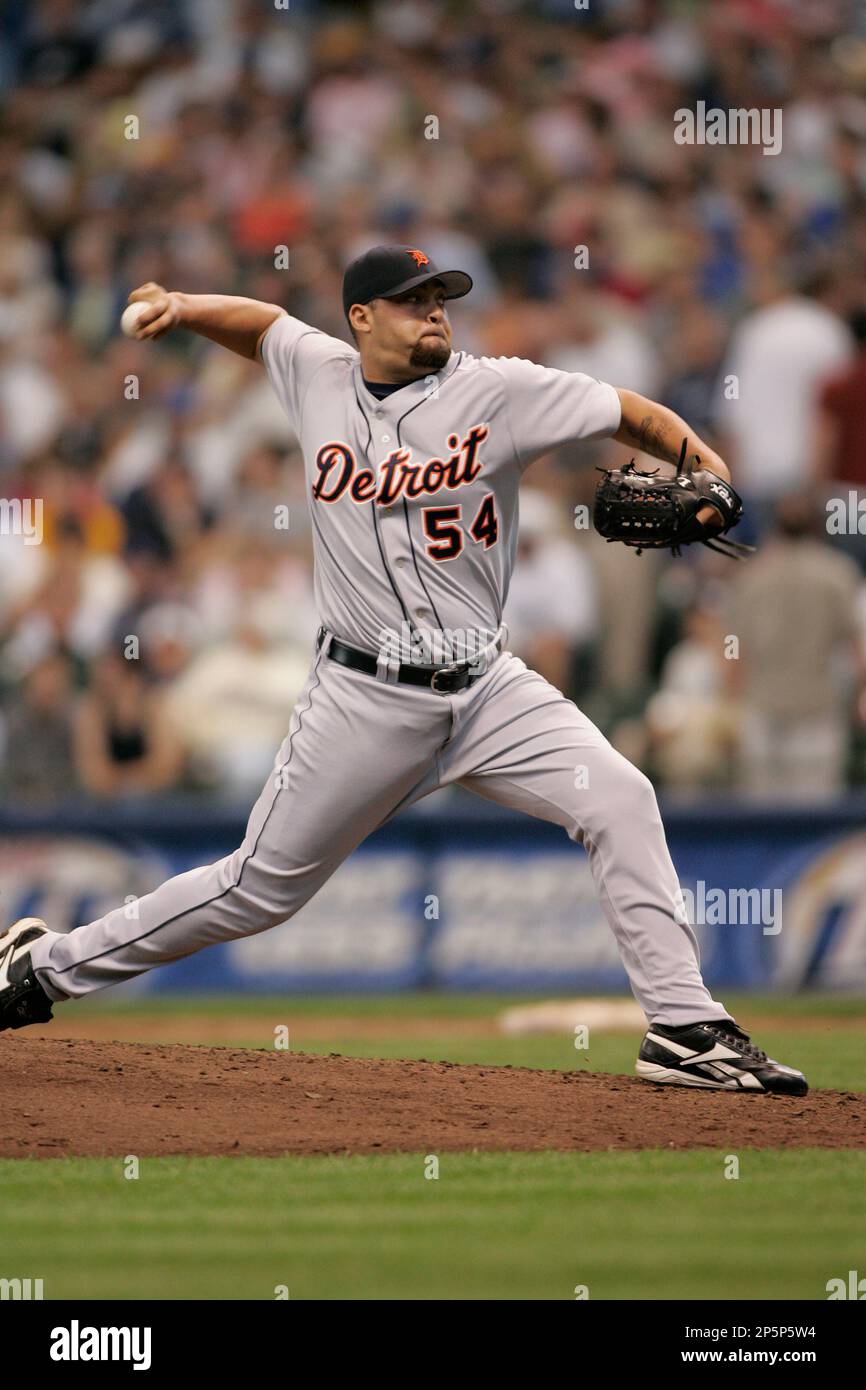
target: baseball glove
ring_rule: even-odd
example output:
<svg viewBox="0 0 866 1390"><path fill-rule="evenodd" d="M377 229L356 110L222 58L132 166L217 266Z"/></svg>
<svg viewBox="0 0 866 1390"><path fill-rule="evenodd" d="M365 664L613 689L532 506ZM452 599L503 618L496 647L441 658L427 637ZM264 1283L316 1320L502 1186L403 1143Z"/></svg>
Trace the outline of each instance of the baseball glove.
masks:
<svg viewBox="0 0 866 1390"><path fill-rule="evenodd" d="M635 549L668 548L678 557L682 546L699 542L732 558L741 559L754 548L723 537L725 533L736 525L742 516L742 502L734 488L712 471L699 468L700 456L695 454L686 459L687 442L684 438L675 476L659 476L658 470L642 471L637 469L633 459L620 470L598 469L603 475L597 487L594 512L594 526L609 542L618 541ZM721 517L721 524L698 520L698 512L710 503Z"/></svg>

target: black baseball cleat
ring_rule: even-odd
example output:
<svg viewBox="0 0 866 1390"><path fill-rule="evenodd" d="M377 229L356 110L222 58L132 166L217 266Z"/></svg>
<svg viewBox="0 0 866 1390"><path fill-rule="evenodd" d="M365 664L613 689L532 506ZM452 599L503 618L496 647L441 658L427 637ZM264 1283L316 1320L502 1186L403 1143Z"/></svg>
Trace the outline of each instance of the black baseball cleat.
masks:
<svg viewBox="0 0 866 1390"><path fill-rule="evenodd" d="M48 929L41 919L29 917L18 920L0 936L0 1030L17 1029L30 1024L46 1022L52 1019L52 1002L36 978L28 946L47 933Z"/></svg>
<svg viewBox="0 0 866 1390"><path fill-rule="evenodd" d="M642 1043L636 1065L637 1075L647 1081L687 1086L801 1096L808 1092L808 1083L801 1072L770 1059L733 1020L715 1020L674 1027L652 1024Z"/></svg>

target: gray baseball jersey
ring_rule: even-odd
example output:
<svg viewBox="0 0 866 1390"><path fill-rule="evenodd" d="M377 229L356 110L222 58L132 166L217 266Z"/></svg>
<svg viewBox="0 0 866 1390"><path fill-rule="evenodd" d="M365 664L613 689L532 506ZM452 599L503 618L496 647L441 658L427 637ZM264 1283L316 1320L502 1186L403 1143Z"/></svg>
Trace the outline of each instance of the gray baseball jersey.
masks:
<svg viewBox="0 0 866 1390"><path fill-rule="evenodd" d="M434 633L441 643L435 661L475 657L500 624L515 554L519 482L524 468L543 452L567 442L612 434L620 422L619 398L612 387L582 375L550 370L526 361L452 353L446 367L379 400L364 387L356 350L290 316L279 316L262 339L263 363L302 445L315 538L315 583L325 633L269 779L251 813L243 843L222 860L171 879L152 893L64 936L50 933L34 943L31 957L45 991L56 1001L76 997L213 944L263 931L287 920L316 892L357 844L390 817L437 788L456 782L489 799L559 824L585 852L635 994L651 1021L673 1025L728 1016L701 981L695 935L683 917L679 889L651 784L564 695L506 650L496 654L470 686L451 694L395 681L395 657L424 660ZM380 656L376 675L344 667L328 656L334 637Z"/></svg>
<svg viewBox="0 0 866 1390"><path fill-rule="evenodd" d="M313 522L317 606L325 626L350 643L378 652L394 631L434 635L440 662L475 655L472 645L489 641L499 629L516 552L518 488L522 471L542 453L566 442L611 435L620 423L620 403L615 389L588 376L557 371L517 358L478 358L456 351L442 370L378 400L365 387L356 350L288 315L277 318L263 339L262 356L268 375L300 442L304 456Z"/></svg>

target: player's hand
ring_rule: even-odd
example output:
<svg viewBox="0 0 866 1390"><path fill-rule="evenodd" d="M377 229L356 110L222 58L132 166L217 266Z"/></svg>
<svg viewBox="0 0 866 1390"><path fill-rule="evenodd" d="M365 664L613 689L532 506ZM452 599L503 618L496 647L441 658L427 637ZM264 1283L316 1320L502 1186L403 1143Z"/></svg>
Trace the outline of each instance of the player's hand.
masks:
<svg viewBox="0 0 866 1390"><path fill-rule="evenodd" d="M135 335L139 340L154 340L183 323L182 296L176 292L170 292L154 282L148 282L129 293L128 304L143 302L148 306L136 324Z"/></svg>
<svg viewBox="0 0 866 1390"><path fill-rule="evenodd" d="M705 505L700 508L696 514L696 520L704 525L707 529L711 531L720 529L723 524L723 518L721 512L716 508L710 505Z"/></svg>
<svg viewBox="0 0 866 1390"><path fill-rule="evenodd" d="M696 520L701 523L711 532L718 530L724 525L724 519L720 510L710 505L704 505L696 514ZM720 456L714 453L706 453L701 455L700 467L717 474L725 481L731 483L731 472Z"/></svg>

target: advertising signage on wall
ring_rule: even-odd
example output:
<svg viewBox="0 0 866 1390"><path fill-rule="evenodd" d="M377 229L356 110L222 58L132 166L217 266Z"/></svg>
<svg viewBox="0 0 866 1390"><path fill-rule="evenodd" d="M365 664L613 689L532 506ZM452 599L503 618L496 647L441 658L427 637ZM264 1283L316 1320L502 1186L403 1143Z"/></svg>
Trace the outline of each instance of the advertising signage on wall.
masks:
<svg viewBox="0 0 866 1390"><path fill-rule="evenodd" d="M205 990L290 991L444 989L625 991L627 982L583 852L552 827L498 814L461 823L440 814L406 816L377 833L292 920L267 932L206 950L124 987L134 991ZM734 816L715 820L711 842L691 814L668 817L669 841L682 886L682 910L696 931L707 983L749 989L866 988L866 832L814 815L792 825L790 817L752 819ZM221 857L233 848L242 829L228 822L193 827L165 816L119 828L108 816L73 830L62 822L17 834L0 828L0 887L5 918L40 915L54 927L69 931L120 903L135 912L135 900L170 875Z"/></svg>

